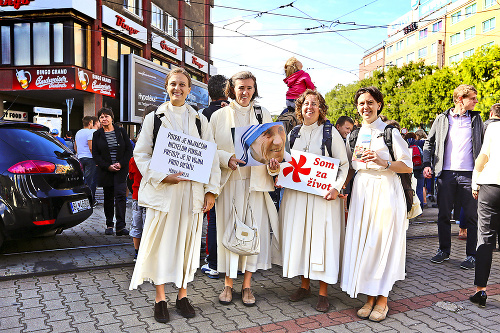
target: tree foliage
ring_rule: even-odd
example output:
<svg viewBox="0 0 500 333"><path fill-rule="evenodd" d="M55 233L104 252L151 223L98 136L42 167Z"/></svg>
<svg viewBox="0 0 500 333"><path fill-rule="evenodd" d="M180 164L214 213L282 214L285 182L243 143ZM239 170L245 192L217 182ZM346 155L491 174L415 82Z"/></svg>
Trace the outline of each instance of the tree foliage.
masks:
<svg viewBox="0 0 500 333"><path fill-rule="evenodd" d="M354 93L360 88L373 85L379 88L384 95L385 106L382 113L390 119L395 119L404 127L412 129L420 126L427 127L435 118L438 114L453 106L453 91L459 84L469 84L474 86L478 91L479 102L474 109L482 112L483 119L487 119L491 105L500 101L500 48L496 45L490 48L479 48L474 55L448 67L439 69L435 66L428 66L421 62L411 62L401 67L391 67L385 72L375 71L373 76L347 85L340 84L326 94L325 99L329 107L328 117L332 122L342 115L347 115L355 119L360 119L353 102Z"/></svg>

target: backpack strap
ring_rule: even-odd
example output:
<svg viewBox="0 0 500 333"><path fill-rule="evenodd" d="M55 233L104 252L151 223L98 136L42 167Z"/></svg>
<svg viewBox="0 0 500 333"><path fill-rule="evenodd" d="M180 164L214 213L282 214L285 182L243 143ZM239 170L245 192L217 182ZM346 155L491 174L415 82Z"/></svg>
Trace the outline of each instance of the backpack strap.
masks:
<svg viewBox="0 0 500 333"><path fill-rule="evenodd" d="M395 128L395 127L391 125L387 125L384 129L384 141L387 147L388 147L389 153L393 161L396 161L394 154L393 148L392 135L392 129Z"/></svg>
<svg viewBox="0 0 500 333"><path fill-rule="evenodd" d="M254 105L254 107L255 115L257 119L259 124L262 124L263 120L262 109L262 107L258 105Z"/></svg>
<svg viewBox="0 0 500 333"><path fill-rule="evenodd" d="M323 127L323 137L321 147L322 155L325 156L325 145L327 149L327 150L329 154L329 157L332 157L332 152L331 148L332 142L332 123L327 119Z"/></svg>
<svg viewBox="0 0 500 333"><path fill-rule="evenodd" d="M156 114L156 112L154 118L153 137L153 151L155 146L155 145L159 129L162 123L161 118L166 115L164 113Z"/></svg>
<svg viewBox="0 0 500 333"><path fill-rule="evenodd" d="M354 151L357 139L360 129L359 127L351 131L351 132L349 136L349 146L352 154Z"/></svg>
<svg viewBox="0 0 500 333"><path fill-rule="evenodd" d="M198 133L200 138L202 138L201 124L201 120L199 116L200 115L197 115L195 121Z"/></svg>
<svg viewBox="0 0 500 333"><path fill-rule="evenodd" d="M296 138L300 137L299 132L302 125L303 124L299 124L292 129L290 133L290 149L292 149Z"/></svg>

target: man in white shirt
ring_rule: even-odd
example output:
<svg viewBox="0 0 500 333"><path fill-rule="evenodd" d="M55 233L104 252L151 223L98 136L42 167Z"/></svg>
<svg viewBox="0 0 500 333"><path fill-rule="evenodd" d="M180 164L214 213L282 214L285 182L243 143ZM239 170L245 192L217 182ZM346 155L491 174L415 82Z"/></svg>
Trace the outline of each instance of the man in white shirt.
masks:
<svg viewBox="0 0 500 333"><path fill-rule="evenodd" d="M84 170L84 177L86 184L90 187L94 201L94 207L96 204L95 196L96 188L96 164L92 157L92 140L93 134L96 130L94 125L97 121L97 117L91 116L85 116L82 120L83 124L83 128L76 133L75 138L75 150Z"/></svg>

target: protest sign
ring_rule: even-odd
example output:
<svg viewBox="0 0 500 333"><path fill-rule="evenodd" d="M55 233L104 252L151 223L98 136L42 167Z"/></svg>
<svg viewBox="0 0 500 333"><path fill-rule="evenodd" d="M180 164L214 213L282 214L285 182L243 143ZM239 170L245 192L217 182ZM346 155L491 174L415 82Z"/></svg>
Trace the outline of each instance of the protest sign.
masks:
<svg viewBox="0 0 500 333"><path fill-rule="evenodd" d="M150 169L167 174L174 174L179 172L183 172L182 177L194 181L207 184L209 181L213 160L216 152L216 144L191 136L165 128L162 125L159 130L150 165Z"/></svg>
<svg viewBox="0 0 500 333"><path fill-rule="evenodd" d="M280 122L267 123L256 125L252 125L234 128L234 138L235 156L246 163L240 166L255 166L264 164L268 164L270 159L274 158L281 162L286 156L285 148L287 139L283 124Z"/></svg>
<svg viewBox="0 0 500 333"><path fill-rule="evenodd" d="M322 156L296 150L291 150L291 162L281 163L280 172L278 176L277 185L303 192L323 196L327 194L332 188L332 184L335 180L337 176L340 161L339 159Z"/></svg>

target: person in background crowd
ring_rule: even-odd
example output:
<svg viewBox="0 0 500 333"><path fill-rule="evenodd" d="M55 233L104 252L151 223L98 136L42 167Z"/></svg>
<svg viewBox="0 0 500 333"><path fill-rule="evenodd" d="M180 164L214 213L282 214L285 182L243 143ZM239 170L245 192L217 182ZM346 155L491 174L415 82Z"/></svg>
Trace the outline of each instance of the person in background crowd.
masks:
<svg viewBox="0 0 500 333"><path fill-rule="evenodd" d="M348 142L348 156L352 161L352 168L357 171L354 182L344 245L340 288L354 298L360 293L368 295L366 304L357 312L358 317L378 322L385 319L389 309L387 305L388 295L396 281L405 279L406 233L408 226L406 203L402 185L397 173L412 173L412 161L407 144L397 130L391 129L393 151L395 160L393 161L383 135L386 124L378 117L384 106L383 95L375 86L358 89L354 97L355 105L363 123L356 140L357 149L366 146L366 141L370 139L369 148L364 150L359 160L354 158Z"/></svg>
<svg viewBox="0 0 500 333"><path fill-rule="evenodd" d="M124 128L116 127L113 124L114 115L112 110L107 108L101 108L98 113L98 117L102 126L101 128L93 133L92 148L92 156L97 165L98 180L98 184L103 187L104 197L104 211L106 219L105 235L113 235L114 219L114 210L116 210L116 236L129 235L129 231L125 228L126 224L125 218L126 210L126 194L127 186L126 184L129 166L129 162L132 155L132 147L127 133Z"/></svg>
<svg viewBox="0 0 500 333"><path fill-rule="evenodd" d="M500 121L500 103L495 103L497 104L493 104L490 109L489 119L484 122L484 132L485 132L489 124Z"/></svg>
<svg viewBox="0 0 500 333"><path fill-rule="evenodd" d="M134 157L131 157L129 164L129 180L131 180L131 187L130 191L132 192L132 218L130 232L130 236L132 237L135 251L134 260L135 262L137 259L138 251L140 246L140 242L144 226L144 222L146 217L146 208L139 205L138 200L138 194L142 176L135 162ZM146 115L157 110L157 106L151 105L147 105L144 110L144 114L142 118L143 122Z"/></svg>
<svg viewBox="0 0 500 333"><path fill-rule="evenodd" d="M424 183L423 168L423 164L419 166L415 165L413 167L413 174L416 180L417 180L416 193L420 201L421 208L423 209L424 195L423 191ZM421 144L423 145L424 142L418 142L416 138L416 134L412 132L408 132L404 137L407 142L409 147L413 146L417 146L420 154L420 160L423 161L423 151L420 145ZM409 153L413 153L411 149Z"/></svg>
<svg viewBox="0 0 500 333"><path fill-rule="evenodd" d="M138 197L139 205L147 208L140 248L130 285L130 290L135 289L146 280L155 284L156 296L155 294L154 317L157 322L164 323L170 321L165 292L165 283L173 282L179 288L175 304L181 315L186 318L193 318L196 313L187 296L187 284L193 280L200 261L201 230L203 222L203 213L211 209L219 192L220 171L217 153L210 168L210 176L208 185L181 177L182 172L169 174L153 170L149 167L154 149L160 143L160 137L155 141L154 125L156 117L160 117L161 125L165 129L183 133L189 136L213 142L212 132L207 120L186 103L186 99L191 89L191 76L182 68L175 68L167 74L165 86L170 100L160 105L156 111L148 114L145 118L134 152L134 159L142 177Z"/></svg>
<svg viewBox="0 0 500 333"><path fill-rule="evenodd" d="M143 230L146 217L146 208L139 205L138 200L138 194L140 183L142 179L142 176L135 162L134 157L131 157L129 164L129 177L132 181L132 218L130 231L130 235L132 238L135 251L134 260L135 262L137 259L138 253Z"/></svg>
<svg viewBox="0 0 500 333"><path fill-rule="evenodd" d="M345 143L346 138L351 131L353 130L354 126L354 121L348 116L340 116L337 120L335 126Z"/></svg>
<svg viewBox="0 0 500 333"><path fill-rule="evenodd" d="M428 206L427 200L431 201L435 201L434 194L434 179L433 177L429 178L424 177L423 198L423 205L424 207ZM415 131L415 132L417 143L422 149L423 150L424 143L427 138L427 134L424 130L420 128ZM437 208L437 204L433 204L432 208Z"/></svg>
<svg viewBox="0 0 500 333"><path fill-rule="evenodd" d="M343 202L340 192L347 176L349 166L344 143L340 134L336 131L332 131L331 151L333 156L326 156L339 159L340 163L336 179L330 179L331 189L324 197L289 189L284 192L280 214L280 227L282 231L281 243L283 258L283 276L290 278L301 275L301 287L290 296L289 300L293 302L299 301L311 295L310 279L319 280L319 295L315 310L322 312L327 312L330 306L327 289L328 285L337 283L340 269L340 261L344 240L345 223ZM306 90L296 101L297 118L303 123L299 131L299 135L294 143L294 149L322 156L323 129L328 108L322 95L316 91Z"/></svg>
<svg viewBox="0 0 500 333"><path fill-rule="evenodd" d="M75 153L74 142L73 134L72 131L67 131L64 138L66 144L70 150L74 153Z"/></svg>
<svg viewBox="0 0 500 333"><path fill-rule="evenodd" d="M471 302L476 303L483 308L486 304L487 295L486 289L491 269L493 248L495 248L497 235L500 231L500 151L497 146L500 141L500 122L493 122L488 125L481 150L475 162L472 179L472 196L478 200L478 241L475 276L476 293L469 298Z"/></svg>
<svg viewBox="0 0 500 333"><path fill-rule="evenodd" d="M50 132L52 136L53 137L60 142L65 146L67 147L66 141L62 138L59 135L59 130L55 128L53 128Z"/></svg>
<svg viewBox="0 0 500 333"><path fill-rule="evenodd" d="M302 70L303 66L301 62L294 57L290 57L286 62L284 67L286 78L283 80L288 87L288 90L286 94L286 106L295 109L295 100L307 89L315 90L315 87L310 78L309 74Z"/></svg>
<svg viewBox="0 0 500 333"><path fill-rule="evenodd" d="M86 116L82 118L83 128L76 133L75 140L75 149L78 158L83 166L85 183L88 185L91 190L94 203L94 208L97 203L95 198L96 186L96 174L97 170L95 161L92 157L92 138L95 131L94 126L94 118L98 118L91 116Z"/></svg>
<svg viewBox="0 0 500 333"><path fill-rule="evenodd" d="M384 122L388 125L394 126L399 131L401 131L401 127L399 123L400 122L396 122L398 121L391 119L389 119Z"/></svg>
<svg viewBox="0 0 500 333"><path fill-rule="evenodd" d="M219 278L219 273L217 269L217 238L216 215L216 211L215 206L206 214L208 222L206 241L206 264L201 267L201 271L208 275L211 278ZM227 81L226 77L222 75L213 75L208 82L208 90L211 101L208 107L202 110L202 114L210 121L212 114L219 109L229 104L224 92Z"/></svg>
<svg viewBox="0 0 500 333"><path fill-rule="evenodd" d="M95 130L97 130L101 128L101 125L98 117L94 116L92 116L93 124L94 124L92 128Z"/></svg>
<svg viewBox="0 0 500 333"><path fill-rule="evenodd" d="M472 198L471 190L472 173L474 166L474 161L480 153L483 137L483 124L479 111L472 111L477 103L477 90L471 85L460 85L453 91L453 99L455 106L438 115L434 121L424 146L424 177L430 178L434 172L437 178L438 226L439 248L435 256L431 258L431 262L439 264L449 259L451 247L451 212L457 196L461 198L462 205L465 215L464 219L467 226L466 258L459 266L464 269L474 269L475 265L477 237L477 201Z"/></svg>
<svg viewBox="0 0 500 333"><path fill-rule="evenodd" d="M272 176L279 174L279 162L273 158L268 165L238 167L245 162L236 158L232 135L231 128L259 124L258 115L263 123L272 123L271 113L262 107L257 115L254 101L258 94L255 75L248 71L244 71L235 74L228 80L225 91L227 96L232 99L229 105L216 111L211 118L210 123L212 127L220 161L221 175L221 195L217 198L216 211L218 222L217 229L218 271L225 273L224 289L219 296L219 303L226 305L232 302L233 286L233 281L237 276L238 271L244 272L244 276L242 288L242 301L244 306L254 306L256 301L251 288L251 278L253 273L260 269L271 269L271 225L273 230L273 237L279 237L278 220L276 209L272 200L266 192L275 190ZM233 209L240 219L250 225L254 222L260 238L260 253L256 255L241 256L226 249L222 244L223 235L228 227L232 227L233 219Z"/></svg>

